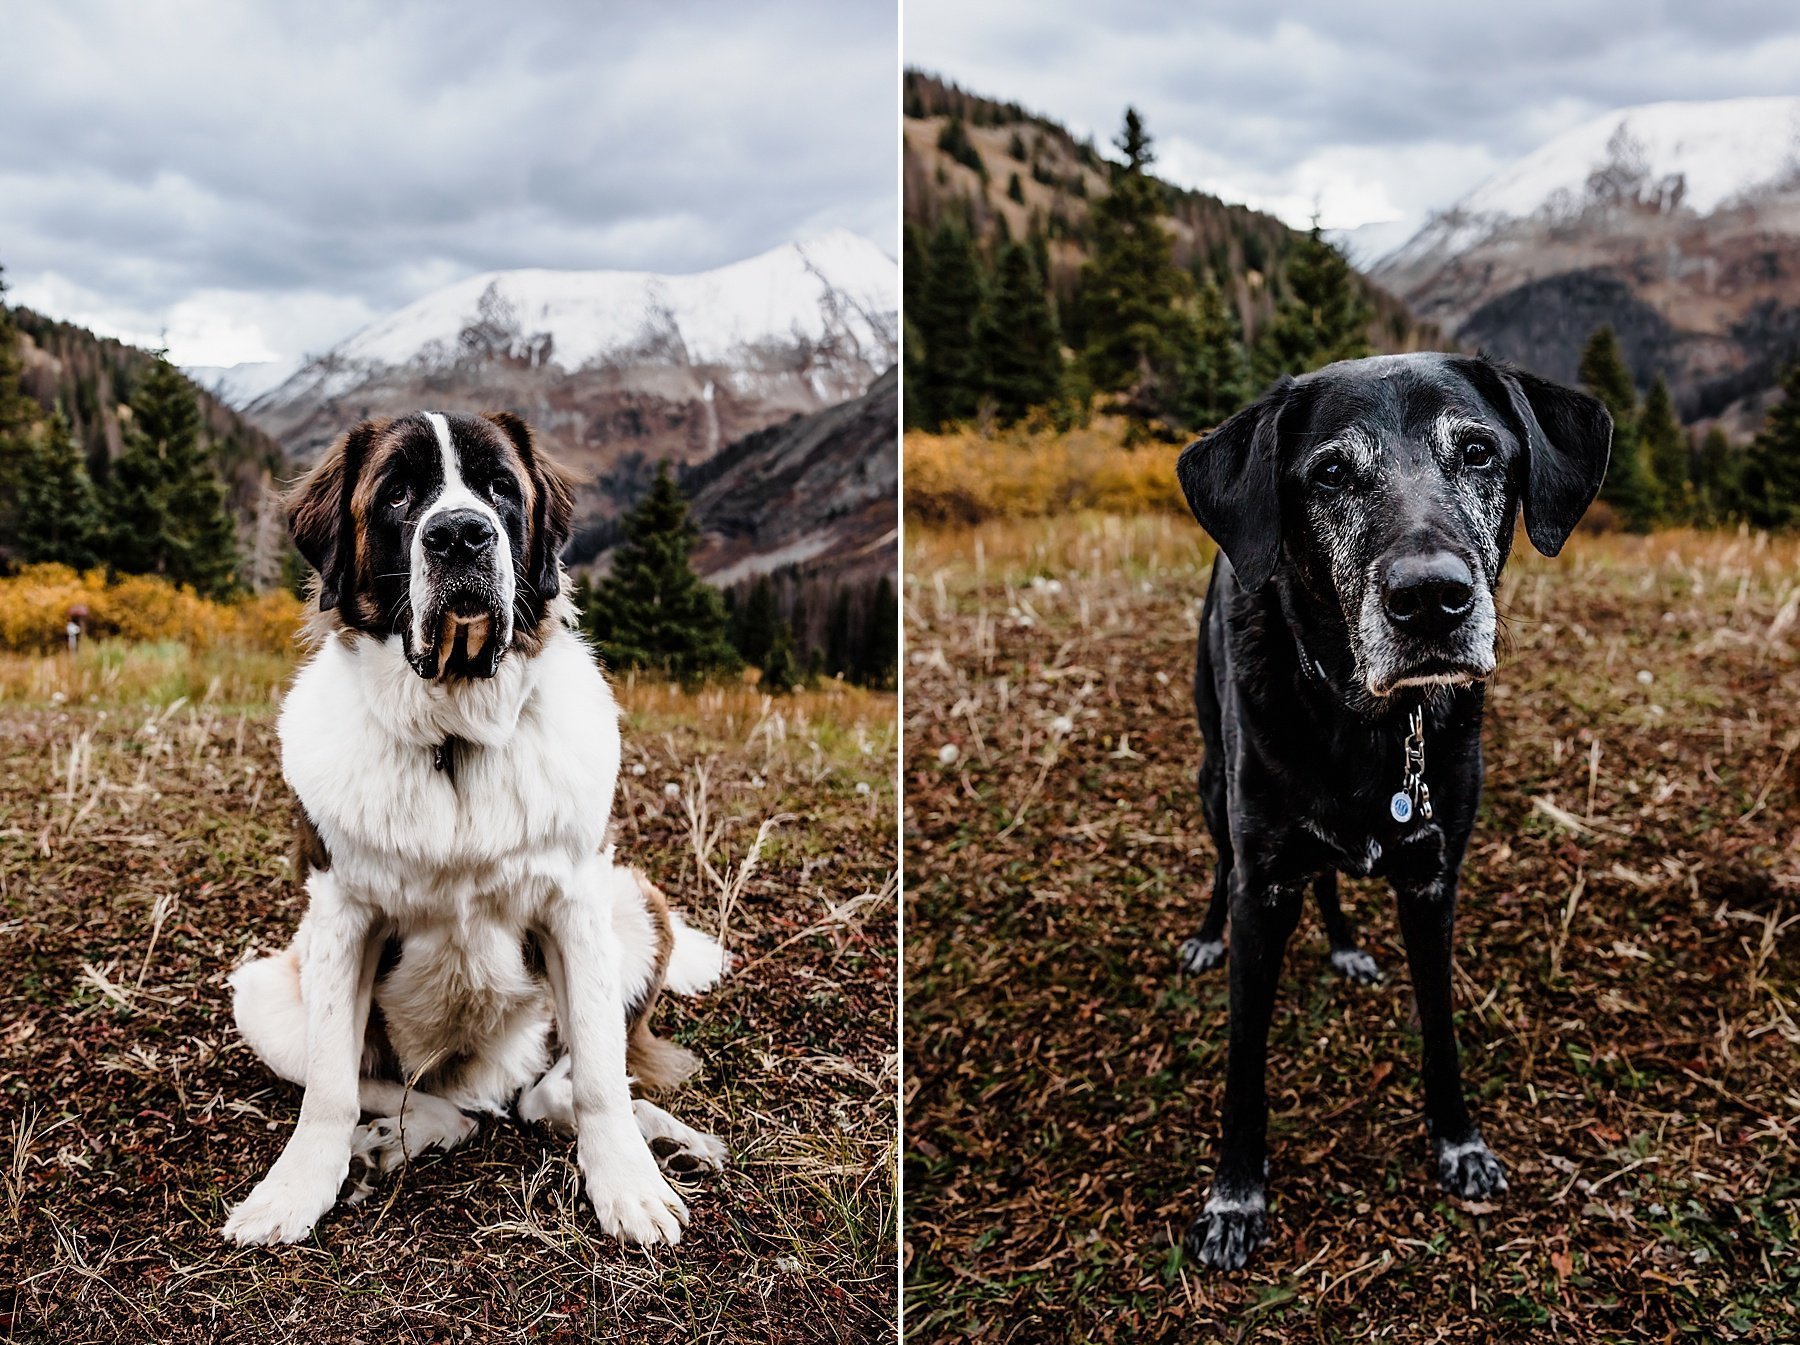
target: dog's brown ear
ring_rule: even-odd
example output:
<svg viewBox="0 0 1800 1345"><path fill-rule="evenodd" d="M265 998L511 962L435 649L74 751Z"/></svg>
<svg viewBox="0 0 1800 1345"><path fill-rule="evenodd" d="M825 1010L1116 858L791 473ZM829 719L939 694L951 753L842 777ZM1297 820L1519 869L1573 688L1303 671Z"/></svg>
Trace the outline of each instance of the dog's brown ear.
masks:
<svg viewBox="0 0 1800 1345"><path fill-rule="evenodd" d="M558 556L571 535L574 506L574 477L560 465L537 449L529 426L515 414L506 411L484 413L484 417L501 429L514 444L535 486L531 536L532 543L528 560L528 580L542 601L548 602L560 592L562 578Z"/></svg>
<svg viewBox="0 0 1800 1345"><path fill-rule="evenodd" d="M1510 423L1526 452L1522 503L1527 536L1544 556L1556 556L1601 489L1609 465L1613 423L1608 409L1598 398L1500 362L1479 356L1458 358L1453 363Z"/></svg>
<svg viewBox="0 0 1800 1345"><path fill-rule="evenodd" d="M350 498L368 450L387 422L365 421L332 446L308 474L290 491L287 501L290 531L299 552L320 575L319 601L322 612L337 608L350 589L355 549Z"/></svg>
<svg viewBox="0 0 1800 1345"><path fill-rule="evenodd" d="M1258 400L1185 449L1177 462L1177 477L1193 514L1229 559L1241 584L1254 591L1267 583L1278 563L1281 547L1279 497L1279 421L1294 383L1284 376Z"/></svg>

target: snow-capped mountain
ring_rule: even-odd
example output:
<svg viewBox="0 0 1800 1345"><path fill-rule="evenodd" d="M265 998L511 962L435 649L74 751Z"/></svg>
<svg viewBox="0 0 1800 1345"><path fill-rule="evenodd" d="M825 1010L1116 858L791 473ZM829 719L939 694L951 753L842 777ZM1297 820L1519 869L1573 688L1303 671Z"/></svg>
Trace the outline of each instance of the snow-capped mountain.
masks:
<svg viewBox="0 0 1800 1345"><path fill-rule="evenodd" d="M1800 230L1800 97L1759 97L1710 102L1664 102L1613 112L1566 132L1483 182L1376 263L1372 276L1464 345L1480 345L1553 375L1572 378L1582 344L1601 322L1612 323L1641 382L1663 372L1689 417L1712 415L1773 380L1773 367L1800 346Z"/></svg>
<svg viewBox="0 0 1800 1345"><path fill-rule="evenodd" d="M608 513L615 487L627 487L663 458L692 465L751 431L858 396L898 358L898 265L871 241L840 229L707 272L668 276L633 272L518 270L480 274L438 290L355 333L246 405L246 413L304 464L358 419L422 408L476 411L506 407L526 416L557 455L592 479L585 511Z"/></svg>

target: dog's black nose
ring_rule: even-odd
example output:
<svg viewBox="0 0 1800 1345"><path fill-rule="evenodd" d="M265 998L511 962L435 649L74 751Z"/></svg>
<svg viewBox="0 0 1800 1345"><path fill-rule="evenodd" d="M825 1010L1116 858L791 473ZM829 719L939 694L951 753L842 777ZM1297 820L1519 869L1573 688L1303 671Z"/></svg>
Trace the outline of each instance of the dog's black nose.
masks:
<svg viewBox="0 0 1800 1345"><path fill-rule="evenodd" d="M491 550L496 540L495 530L490 520L478 511L464 509L448 511L437 516L425 528L422 538L424 550L434 558L449 560L472 560Z"/></svg>
<svg viewBox="0 0 1800 1345"><path fill-rule="evenodd" d="M1422 634L1443 634L1457 627L1474 607L1474 577L1465 561L1448 551L1436 552L1401 556L1389 564L1384 575L1383 602L1386 615L1395 624Z"/></svg>

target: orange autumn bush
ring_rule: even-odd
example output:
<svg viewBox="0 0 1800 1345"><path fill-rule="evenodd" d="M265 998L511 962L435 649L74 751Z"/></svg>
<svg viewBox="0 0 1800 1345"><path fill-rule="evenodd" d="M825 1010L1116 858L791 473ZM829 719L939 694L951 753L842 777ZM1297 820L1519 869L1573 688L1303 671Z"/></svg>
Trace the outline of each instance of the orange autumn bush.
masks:
<svg viewBox="0 0 1800 1345"><path fill-rule="evenodd" d="M908 515L928 523L971 524L993 519L1043 517L1084 510L1126 514L1188 511L1173 472L1181 446L1150 442L1127 447L1121 427L1098 420L1093 425L1062 432L1034 426L985 434L967 429L944 434L907 433L904 440L905 501Z"/></svg>
<svg viewBox="0 0 1800 1345"><path fill-rule="evenodd" d="M128 576L109 581L102 570L79 572L65 565L29 565L0 580L0 649L18 652L41 652L63 646L68 615L77 607L86 607L86 633L93 638L117 638L134 642L175 641L197 652L229 647L274 653L290 652L303 612L303 602L286 592L259 594L231 602L216 602L155 576Z"/></svg>

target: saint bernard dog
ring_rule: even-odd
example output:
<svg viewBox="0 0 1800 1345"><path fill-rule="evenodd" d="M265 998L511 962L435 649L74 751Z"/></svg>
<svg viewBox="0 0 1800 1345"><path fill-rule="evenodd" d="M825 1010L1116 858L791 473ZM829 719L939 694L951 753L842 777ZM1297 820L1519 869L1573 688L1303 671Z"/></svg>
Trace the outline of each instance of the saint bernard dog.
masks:
<svg viewBox="0 0 1800 1345"><path fill-rule="evenodd" d="M340 1197L355 1158L376 1174L432 1148L449 1149L475 1133L474 1113L518 1115L574 1134L584 1183L603 1229L633 1244L677 1243L688 1209L667 1178L722 1167L725 1147L632 1093L632 1083L667 1088L694 1072L694 1057L650 1032L649 1016L661 990L699 994L723 975L728 959L717 942L688 926L643 876L616 863L605 836L620 759L618 713L608 685L575 625L557 556L573 517L571 481L516 416L422 413L359 425L296 487L289 516L297 547L318 572L315 651L288 692L278 724L284 771L297 796L298 866L309 904L291 946L230 976L240 1033L276 1075L305 1086L298 1123L278 1161L225 1222L224 1237L244 1245L301 1241Z"/></svg>

